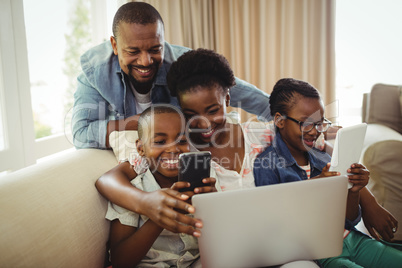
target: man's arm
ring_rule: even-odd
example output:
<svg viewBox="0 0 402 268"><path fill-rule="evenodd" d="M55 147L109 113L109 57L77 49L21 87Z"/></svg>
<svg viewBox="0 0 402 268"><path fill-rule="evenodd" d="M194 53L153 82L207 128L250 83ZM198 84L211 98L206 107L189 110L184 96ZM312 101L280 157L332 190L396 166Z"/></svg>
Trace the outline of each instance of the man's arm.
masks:
<svg viewBox="0 0 402 268"><path fill-rule="evenodd" d="M269 121L273 119L270 113L269 95L251 84L243 80L236 78L236 85L230 89L230 105L233 107L238 107L250 113L257 115L260 121Z"/></svg>
<svg viewBox="0 0 402 268"><path fill-rule="evenodd" d="M109 105L106 101L92 85L88 82L86 77L83 74L78 77L77 81L78 83L77 90L74 95L74 105L72 119L72 130L74 146L79 149L84 148L106 148L106 140L105 142L107 124L109 115L108 106Z"/></svg>
<svg viewBox="0 0 402 268"><path fill-rule="evenodd" d="M109 120L111 115L111 111L109 111L109 104L89 82L83 74L78 77L78 83L77 90L74 96L75 98L72 121L72 129L74 146L79 149L84 148L111 148L109 142L109 135L114 131L133 130L137 130L139 115L135 115L125 119L117 120Z"/></svg>

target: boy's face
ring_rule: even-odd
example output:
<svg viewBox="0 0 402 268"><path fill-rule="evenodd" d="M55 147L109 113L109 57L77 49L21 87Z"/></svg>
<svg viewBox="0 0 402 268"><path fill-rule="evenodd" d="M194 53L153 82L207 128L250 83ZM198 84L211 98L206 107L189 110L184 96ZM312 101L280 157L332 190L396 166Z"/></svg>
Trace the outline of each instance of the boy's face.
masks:
<svg viewBox="0 0 402 268"><path fill-rule="evenodd" d="M153 173L157 172L166 177L170 178L178 176L178 160L179 154L190 151L189 144L187 141L184 130L184 124L183 119L179 114L173 113L164 113L160 114L154 114L149 121L150 125L143 135L139 144L138 149L139 153L147 158L149 162L151 172Z"/></svg>
<svg viewBox="0 0 402 268"><path fill-rule="evenodd" d="M283 121L283 126L280 130L281 135L283 139L287 145L291 153L296 152L305 152L311 149L314 145L316 140L320 134L315 127L309 132L302 132L299 124L291 120L287 119ZM312 123L322 122L324 119L324 108L322 103L319 99L309 98L299 96L297 101L295 105L291 108L287 115L288 116L300 121L305 122L314 122Z"/></svg>
<svg viewBox="0 0 402 268"><path fill-rule="evenodd" d="M183 112L188 122L188 124L192 131L192 135L197 141L201 141L203 143L210 143L218 139L222 129L224 128L226 121L226 108L228 105L230 98L229 93L225 94L220 85L215 84L213 87L204 87L198 86L192 90L184 92L185 93L179 95L179 101Z"/></svg>

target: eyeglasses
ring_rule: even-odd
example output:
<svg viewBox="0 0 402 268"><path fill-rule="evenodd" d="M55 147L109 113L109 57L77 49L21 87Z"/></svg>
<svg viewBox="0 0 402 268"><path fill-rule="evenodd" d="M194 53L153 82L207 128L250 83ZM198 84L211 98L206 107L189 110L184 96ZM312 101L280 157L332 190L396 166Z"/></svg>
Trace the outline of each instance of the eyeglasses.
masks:
<svg viewBox="0 0 402 268"><path fill-rule="evenodd" d="M332 122L325 118L324 118L323 122L306 122L308 121L303 122L288 116L284 116L288 119L299 124L301 132L308 132L310 131L315 127L318 132L323 132L327 131L330 126L331 126Z"/></svg>

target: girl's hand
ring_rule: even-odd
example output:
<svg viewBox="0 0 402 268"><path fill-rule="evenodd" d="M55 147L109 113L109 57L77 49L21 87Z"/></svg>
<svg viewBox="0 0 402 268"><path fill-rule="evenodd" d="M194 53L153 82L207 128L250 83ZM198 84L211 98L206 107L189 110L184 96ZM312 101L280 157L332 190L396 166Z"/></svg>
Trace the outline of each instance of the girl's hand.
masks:
<svg viewBox="0 0 402 268"><path fill-rule="evenodd" d="M200 236L200 231L196 229L202 228L202 222L187 215L186 214L195 212L194 207L185 201L190 198L187 194L178 192L175 187L183 188L190 186L185 182L179 182L184 184L184 186L178 183L170 188L166 188L151 192L147 192L141 203L142 203L140 207L144 208L144 213L141 214L148 216L152 221L161 227L175 233L184 233L198 237Z"/></svg>
<svg viewBox="0 0 402 268"><path fill-rule="evenodd" d="M204 193L213 192L217 192L217 190L215 186L216 182L216 179L212 177L208 177L210 178L205 178L201 181L205 184L209 184L209 186L199 187L195 188L194 191L195 194Z"/></svg>
<svg viewBox="0 0 402 268"><path fill-rule="evenodd" d="M327 163L327 164L322 170L321 174L315 177L310 178L313 179L322 178L326 177L339 176L340 174L340 172L334 171L329 171L330 165L330 163Z"/></svg>
<svg viewBox="0 0 402 268"><path fill-rule="evenodd" d="M366 167L360 164L356 163L351 165L351 166L352 167L347 170L348 173L352 173L354 175L348 175L349 181L349 182L353 184L352 188L349 189L349 191L354 192L358 192L368 184L370 172L366 169Z"/></svg>

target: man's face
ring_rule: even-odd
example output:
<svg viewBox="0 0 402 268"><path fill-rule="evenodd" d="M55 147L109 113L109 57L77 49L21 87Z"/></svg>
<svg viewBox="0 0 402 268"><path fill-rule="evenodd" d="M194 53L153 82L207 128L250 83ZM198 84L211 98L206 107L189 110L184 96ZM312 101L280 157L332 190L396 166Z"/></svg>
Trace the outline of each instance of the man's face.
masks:
<svg viewBox="0 0 402 268"><path fill-rule="evenodd" d="M133 24L121 22L118 29L118 36L115 38L111 36L111 42L114 50L114 54L118 56L120 66L123 72L128 75L131 81L135 86L139 84L139 88L144 87L150 90L159 68L162 65L164 53L164 32L162 23L159 20L158 22L144 25L132 23Z"/></svg>

